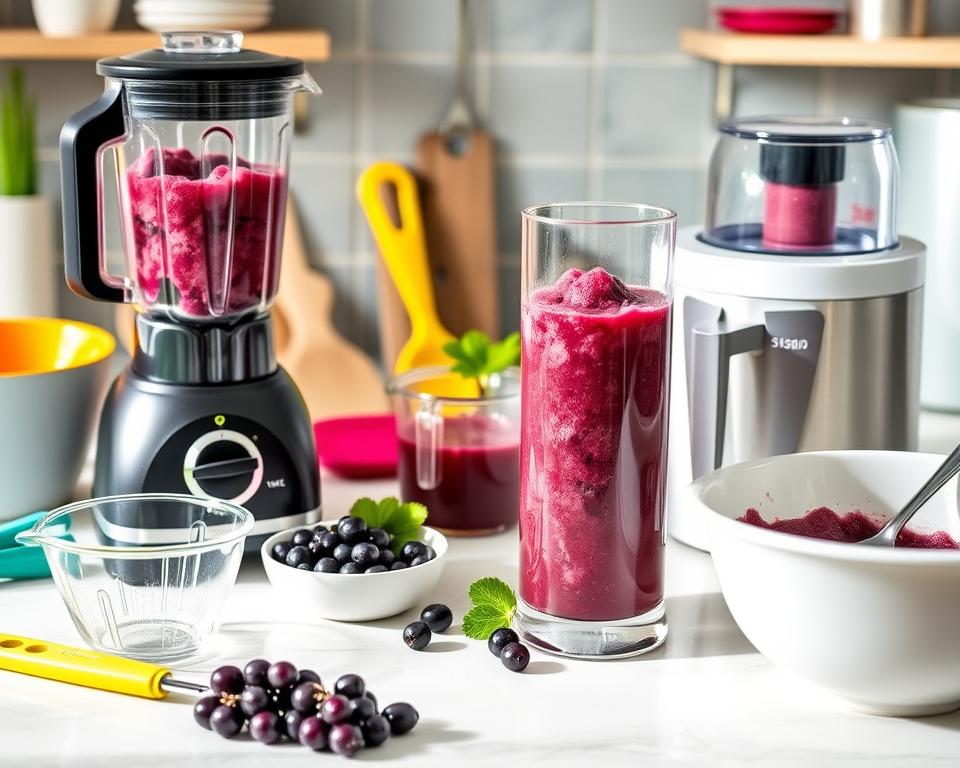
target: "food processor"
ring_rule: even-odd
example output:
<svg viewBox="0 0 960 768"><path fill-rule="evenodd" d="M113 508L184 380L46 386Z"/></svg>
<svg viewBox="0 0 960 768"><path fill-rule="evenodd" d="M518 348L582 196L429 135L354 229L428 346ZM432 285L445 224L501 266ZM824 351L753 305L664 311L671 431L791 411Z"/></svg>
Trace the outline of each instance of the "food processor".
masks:
<svg viewBox="0 0 960 768"><path fill-rule="evenodd" d="M915 450L917 441L924 244L896 233L897 159L890 128L882 123L851 118L760 117L724 122L710 163L706 223L679 231L675 266L675 312L668 482L668 529L675 538L700 549L709 549L704 522L696 510L681 505L681 490L693 480L724 465L802 451L836 449ZM762 513L763 497L753 502Z"/></svg>
<svg viewBox="0 0 960 768"><path fill-rule="evenodd" d="M234 32L164 33L161 48L97 61L97 72L107 80L101 99L68 119L60 136L66 277L73 292L98 301L135 303L137 311L133 361L112 384L100 420L93 490L95 496L145 492L177 492L229 501L250 509L257 521L245 547L252 552L268 534L319 519L320 497L318 467L311 422L297 386L277 364L269 308L278 289L294 99L297 91L320 92L300 60L242 49L242 34ZM120 276L108 272L104 235L103 155L110 150L116 159L121 230L128 275ZM100 523L107 536L118 543L162 543L170 520L143 507L136 515L118 514Z"/></svg>

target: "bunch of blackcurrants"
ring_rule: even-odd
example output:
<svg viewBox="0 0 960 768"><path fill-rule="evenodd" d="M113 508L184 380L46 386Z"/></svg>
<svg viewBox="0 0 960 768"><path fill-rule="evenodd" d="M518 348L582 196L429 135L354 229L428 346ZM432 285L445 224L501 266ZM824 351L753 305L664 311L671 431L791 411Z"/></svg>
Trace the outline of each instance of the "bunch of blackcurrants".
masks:
<svg viewBox="0 0 960 768"><path fill-rule="evenodd" d="M253 659L241 670L234 666L221 666L209 678L213 695L199 699L194 707L194 717L201 726L228 738L238 735L246 722L252 738L266 744L274 744L286 737L316 751L330 751L351 758L361 747L380 747L390 736L408 733L418 722L419 714L413 706L404 702L391 704L379 712L376 698L366 687L363 679L355 674L344 674L335 681L332 692L323 686L319 676L311 670L299 670L286 660L271 663L263 659Z"/></svg>
<svg viewBox="0 0 960 768"><path fill-rule="evenodd" d="M320 523L311 529L300 529L294 532L290 540L276 543L271 550L272 559L291 567L316 572L350 574L375 573L398 570L419 566L437 557L435 551L426 543L418 541L406 541L397 556L391 549L391 535L382 528L369 528L363 518L349 515L342 518L329 529Z"/></svg>

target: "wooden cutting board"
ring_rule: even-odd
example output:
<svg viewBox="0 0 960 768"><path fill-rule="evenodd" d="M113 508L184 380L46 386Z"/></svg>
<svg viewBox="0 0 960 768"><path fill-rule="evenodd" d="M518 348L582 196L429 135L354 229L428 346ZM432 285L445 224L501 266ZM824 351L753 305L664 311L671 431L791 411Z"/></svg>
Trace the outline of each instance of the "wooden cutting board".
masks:
<svg viewBox="0 0 960 768"><path fill-rule="evenodd" d="M421 193L421 205L439 315L444 325L457 336L472 328L483 330L492 337L499 336L499 313L495 208L494 144L491 136L484 131L474 130L469 133L466 152L458 156L448 150L445 136L436 132L424 135L418 142L416 153L416 172ZM378 260L378 290L380 302L380 325L381 359L386 370L391 370L401 347L409 336L409 321L382 260Z"/></svg>
<svg viewBox="0 0 960 768"><path fill-rule="evenodd" d="M332 323L334 290L330 279L310 268L292 200L288 200L280 286L273 313L277 327L278 361L290 374L300 389L313 420L338 416L380 413L389 410L383 379L373 363L360 349L338 335Z"/></svg>

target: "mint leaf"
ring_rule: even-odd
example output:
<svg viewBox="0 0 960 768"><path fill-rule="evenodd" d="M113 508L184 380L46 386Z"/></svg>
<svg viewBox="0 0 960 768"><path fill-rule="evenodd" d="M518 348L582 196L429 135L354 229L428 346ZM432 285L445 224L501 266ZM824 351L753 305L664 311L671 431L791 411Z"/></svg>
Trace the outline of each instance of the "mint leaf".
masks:
<svg viewBox="0 0 960 768"><path fill-rule="evenodd" d="M480 640L487 640L494 631L501 627L509 626L512 619L512 615L508 618L501 612L491 606L483 605L474 607L464 615L462 625L464 633L469 638Z"/></svg>
<svg viewBox="0 0 960 768"><path fill-rule="evenodd" d="M427 508L422 504L415 502L408 502L400 505L396 515L392 519L390 527L386 529L391 535L391 547L397 555L405 542L418 538L422 526L428 517Z"/></svg>
<svg viewBox="0 0 960 768"><path fill-rule="evenodd" d="M494 606L505 613L516 610L517 599L513 591L505 582L495 577L484 577L471 584L468 590L468 596L475 605L489 604Z"/></svg>
<svg viewBox="0 0 960 768"><path fill-rule="evenodd" d="M427 507L416 502L401 503L396 497L387 497L378 502L365 497L357 500L352 506L348 514L363 518L369 527L383 528L391 537L391 547L397 555L405 542L417 538L427 516Z"/></svg>
<svg viewBox="0 0 960 768"><path fill-rule="evenodd" d="M517 606L516 594L506 583L495 577L484 577L469 586L468 595L475 606L464 616L463 629L466 636L474 639L487 640L494 630L511 625Z"/></svg>
<svg viewBox="0 0 960 768"><path fill-rule="evenodd" d="M499 342L494 342L484 333L478 330L469 330L459 339L455 339L445 344L442 349L454 362L450 369L466 378L476 378L484 389L489 377L519 363L520 355L520 334L515 332Z"/></svg>
<svg viewBox="0 0 960 768"><path fill-rule="evenodd" d="M354 502L349 512L350 515L361 517L367 522L368 527L381 527L377 515L377 502L372 499L367 497L363 497Z"/></svg>
<svg viewBox="0 0 960 768"><path fill-rule="evenodd" d="M498 373L518 363L521 351L520 336L518 332L514 332L499 342L491 345L487 354L487 374Z"/></svg>

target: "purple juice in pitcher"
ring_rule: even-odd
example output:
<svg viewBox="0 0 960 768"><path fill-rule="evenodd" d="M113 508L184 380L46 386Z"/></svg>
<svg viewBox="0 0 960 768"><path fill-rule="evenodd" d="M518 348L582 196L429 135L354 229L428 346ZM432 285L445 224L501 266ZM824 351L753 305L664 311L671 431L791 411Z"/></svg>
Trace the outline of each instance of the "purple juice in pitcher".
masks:
<svg viewBox="0 0 960 768"><path fill-rule="evenodd" d="M671 300L655 289L629 286L599 267L586 272L571 268L552 286L533 291L522 308L522 404L520 506L521 567L519 596L534 610L557 617L588 621L610 621L637 617L661 604L663 594L664 519Z"/></svg>
<svg viewBox="0 0 960 768"><path fill-rule="evenodd" d="M455 535L479 535L500 531L516 523L518 515L519 483L519 448L516 422L481 413L456 415L444 418L442 441L436 456L437 477L434 487L425 489L418 483L417 452L412 423L402 429L399 438L399 454L398 467L403 501L416 501L428 506L427 525Z"/></svg>

